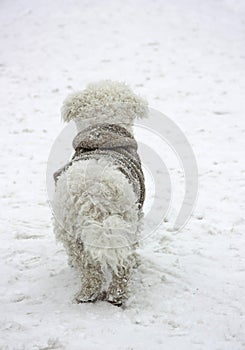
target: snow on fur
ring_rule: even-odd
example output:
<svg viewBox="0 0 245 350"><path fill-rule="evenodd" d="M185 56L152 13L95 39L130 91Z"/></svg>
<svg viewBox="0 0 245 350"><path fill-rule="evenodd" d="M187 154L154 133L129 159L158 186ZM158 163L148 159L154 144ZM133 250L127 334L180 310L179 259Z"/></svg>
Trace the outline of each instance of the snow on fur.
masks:
<svg viewBox="0 0 245 350"><path fill-rule="evenodd" d="M125 176L113 165L108 166L108 162L102 159L98 160L92 159L86 161L76 162L65 172L58 179L54 201L55 205L55 211L54 213L56 221L55 230L56 238L64 243L65 247L72 247L78 239L83 242L85 250L96 260L100 262L102 266L108 265L114 270L118 264L122 264L132 251L132 246L137 242L141 223L139 219L139 211L136 204L136 197L132 187Z"/></svg>
<svg viewBox="0 0 245 350"><path fill-rule="evenodd" d="M95 83L89 84L85 90L71 94L66 98L61 109L61 113L63 120L67 122L71 120L74 120L80 123L88 122L88 124L93 124L97 122L105 122L121 124L129 129L132 125L133 121L137 118L143 118L148 116L148 106L146 100L136 95L125 83L106 80Z"/></svg>

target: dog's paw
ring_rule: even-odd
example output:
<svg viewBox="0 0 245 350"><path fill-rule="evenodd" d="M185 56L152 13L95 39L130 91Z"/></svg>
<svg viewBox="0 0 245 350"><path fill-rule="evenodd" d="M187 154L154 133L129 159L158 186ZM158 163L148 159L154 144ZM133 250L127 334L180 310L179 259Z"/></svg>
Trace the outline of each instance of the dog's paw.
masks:
<svg viewBox="0 0 245 350"><path fill-rule="evenodd" d="M114 291L114 294L108 293L106 297L106 300L110 303L116 306L122 306L124 301L125 301L126 297L125 299L125 293L119 289L116 291Z"/></svg>
<svg viewBox="0 0 245 350"><path fill-rule="evenodd" d="M118 300L107 300L109 303L115 306L119 307L123 306L123 302Z"/></svg>
<svg viewBox="0 0 245 350"><path fill-rule="evenodd" d="M73 300L77 303L81 303L94 302L98 299L98 293L94 293L88 294L82 292L84 291L82 291L80 292L75 295L75 299Z"/></svg>

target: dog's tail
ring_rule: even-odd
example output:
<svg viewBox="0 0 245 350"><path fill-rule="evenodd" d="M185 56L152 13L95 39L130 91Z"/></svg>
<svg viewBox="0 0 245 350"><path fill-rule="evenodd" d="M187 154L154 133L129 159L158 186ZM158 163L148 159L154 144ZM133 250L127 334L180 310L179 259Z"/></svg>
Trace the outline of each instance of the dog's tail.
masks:
<svg viewBox="0 0 245 350"><path fill-rule="evenodd" d="M122 266L132 252L132 247L137 244L142 223L142 213L140 212L136 203L137 199L132 186L124 174L114 166L102 159L89 159L75 162L63 173L59 177L56 188L54 214L56 223L55 227L56 237L64 243L65 247L69 247L76 250L77 241L81 243L84 250L90 254L94 260L99 261L102 266L109 266L114 270L118 265Z"/></svg>

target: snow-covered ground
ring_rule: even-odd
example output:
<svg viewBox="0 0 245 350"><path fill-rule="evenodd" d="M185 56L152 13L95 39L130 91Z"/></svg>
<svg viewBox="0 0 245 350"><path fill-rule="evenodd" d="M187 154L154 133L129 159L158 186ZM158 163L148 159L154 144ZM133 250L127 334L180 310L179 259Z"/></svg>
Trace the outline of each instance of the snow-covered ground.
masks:
<svg viewBox="0 0 245 350"><path fill-rule="evenodd" d="M245 350L245 255L244 251L245 205L245 165L244 160L245 138L245 4L243 0L215 0L199 1L191 0L167 1L155 0L93 1L75 0L60 1L2 0L0 6L0 31L1 45L0 66L1 88L1 155L1 211L0 350L18 349L141 350L145 349L216 350ZM193 217L180 233L169 232L167 223L145 241L141 250L142 264L131 280L131 295L124 310L103 302L76 305L72 301L79 284L77 273L68 267L63 249L55 243L51 225L51 213L47 199L45 177L48 155L53 142L64 126L60 120L59 108L67 93L84 87L89 82L107 78L125 81L149 100L150 105L166 114L183 130L194 150L199 165L199 198ZM175 176L179 173L172 169Z"/></svg>

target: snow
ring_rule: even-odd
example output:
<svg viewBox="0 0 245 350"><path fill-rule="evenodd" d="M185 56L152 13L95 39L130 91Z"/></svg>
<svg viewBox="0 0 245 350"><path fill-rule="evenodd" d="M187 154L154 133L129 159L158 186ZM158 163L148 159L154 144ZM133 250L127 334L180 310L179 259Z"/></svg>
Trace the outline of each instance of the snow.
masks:
<svg viewBox="0 0 245 350"><path fill-rule="evenodd" d="M245 184L244 179L245 117L244 93L245 83L245 6L243 0L210 0L199 2L193 0L171 1L119 1L79 0L56 1L6 0L1 2L0 21L1 53L0 65L1 87L1 212L0 349L31 349L140 350L144 349L233 350L245 350L245 275L244 236ZM62 246L56 244L51 225L51 214L46 193L45 174L49 152L55 139L64 127L60 119L60 105L68 93L100 79L123 80L130 84L134 90L147 98L151 106L167 115L182 129L193 148L199 166L199 195L196 208L188 224L178 233L171 232L168 221L146 240L140 250L143 262L131 280L131 295L124 309L103 302L76 305L72 298L80 285L76 272L67 266L67 260ZM171 176L179 178L177 168L171 168Z"/></svg>

